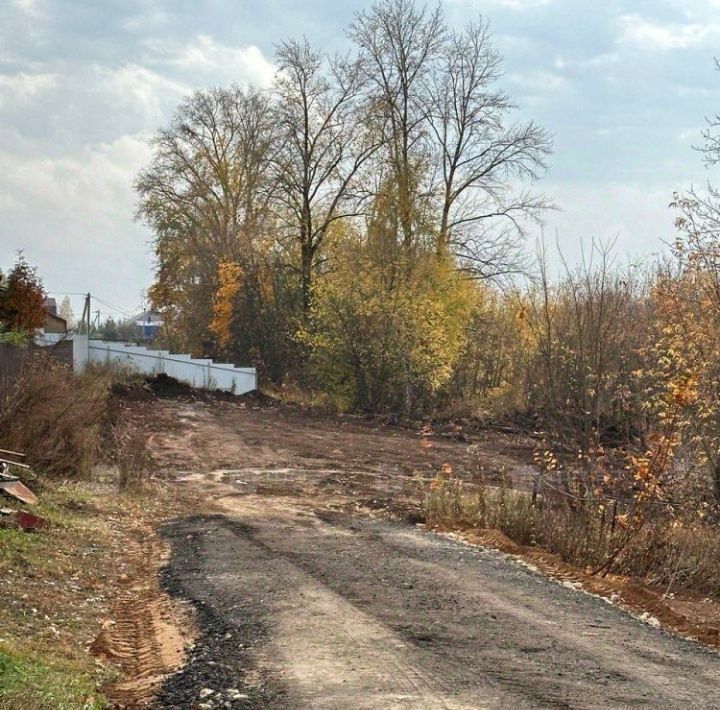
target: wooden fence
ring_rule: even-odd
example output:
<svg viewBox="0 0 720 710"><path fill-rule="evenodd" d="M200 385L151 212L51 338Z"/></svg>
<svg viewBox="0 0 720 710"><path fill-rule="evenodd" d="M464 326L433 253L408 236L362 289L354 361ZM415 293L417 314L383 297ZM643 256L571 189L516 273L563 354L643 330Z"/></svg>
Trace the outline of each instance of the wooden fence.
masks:
<svg viewBox="0 0 720 710"><path fill-rule="evenodd" d="M73 360L73 344L71 340L59 342L51 346L41 347L35 344L29 344L25 346L14 346L0 343L0 386L16 380L30 361L39 354L43 353L49 355L72 368Z"/></svg>

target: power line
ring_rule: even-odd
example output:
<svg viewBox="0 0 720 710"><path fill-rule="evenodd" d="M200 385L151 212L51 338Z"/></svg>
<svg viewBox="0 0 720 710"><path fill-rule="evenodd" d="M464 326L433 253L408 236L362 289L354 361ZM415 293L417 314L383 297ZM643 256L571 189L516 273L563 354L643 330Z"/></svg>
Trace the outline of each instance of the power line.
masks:
<svg viewBox="0 0 720 710"><path fill-rule="evenodd" d="M129 317L131 317L136 314L132 312L108 302L104 300L93 294L92 293L92 298L99 303L119 313L121 313Z"/></svg>
<svg viewBox="0 0 720 710"><path fill-rule="evenodd" d="M92 299L100 303L113 312L121 314L127 317L132 317L136 314L134 312L113 304L101 298L94 294L91 294ZM54 295L87 297L87 292L71 292L47 291L48 295Z"/></svg>

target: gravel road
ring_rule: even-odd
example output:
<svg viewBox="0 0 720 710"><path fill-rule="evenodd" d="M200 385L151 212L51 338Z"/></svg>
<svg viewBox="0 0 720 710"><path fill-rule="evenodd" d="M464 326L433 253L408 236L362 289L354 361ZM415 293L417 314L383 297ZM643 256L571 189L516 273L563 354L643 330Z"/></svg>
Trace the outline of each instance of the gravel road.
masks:
<svg viewBox="0 0 720 710"><path fill-rule="evenodd" d="M470 546L405 524L324 510L292 497L248 494L216 489L222 514L177 519L162 530L173 551L163 584L173 595L190 601L197 610L201 635L185 669L168 680L159 699L160 707L344 708L720 708L720 655L636 619L600 599L551 581L496 552Z"/></svg>
<svg viewBox="0 0 720 710"><path fill-rule="evenodd" d="M198 637L185 668L165 681L157 703L160 708L319 708L360 710L366 708L720 708L720 654L643 622L601 599L550 580L506 556L393 520L391 513L412 520L419 493L447 461L467 481L478 475L525 475L535 443L519 435L489 432L450 437L279 405L170 399L134 402L131 411L145 429L157 471L196 497L198 509L163 526L172 553L161 582L173 597L191 602L197 614Z"/></svg>

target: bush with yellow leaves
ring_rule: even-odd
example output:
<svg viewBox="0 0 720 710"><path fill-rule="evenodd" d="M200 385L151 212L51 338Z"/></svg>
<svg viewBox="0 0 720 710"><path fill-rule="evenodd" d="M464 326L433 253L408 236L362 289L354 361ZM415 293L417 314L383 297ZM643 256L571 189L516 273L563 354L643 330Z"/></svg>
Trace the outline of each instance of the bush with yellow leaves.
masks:
<svg viewBox="0 0 720 710"><path fill-rule="evenodd" d="M335 252L333 271L318 282L314 295L311 323L297 335L311 352L309 367L310 379L315 387L341 395L350 407L375 411L390 411L410 417L428 410L442 389L450 380L466 342L466 328L476 300L476 289L448 260L433 253L411 254L402 249L395 250L388 259L379 257L369 246L359 241L345 240Z"/></svg>

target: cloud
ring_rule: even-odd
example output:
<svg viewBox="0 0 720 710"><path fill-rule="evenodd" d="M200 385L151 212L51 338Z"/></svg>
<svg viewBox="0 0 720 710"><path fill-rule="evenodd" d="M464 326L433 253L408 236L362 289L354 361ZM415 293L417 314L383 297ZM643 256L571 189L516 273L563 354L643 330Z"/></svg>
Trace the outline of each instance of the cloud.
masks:
<svg viewBox="0 0 720 710"><path fill-rule="evenodd" d="M37 0L12 0L12 5L22 13L32 18L37 19L46 17L45 13L40 6L40 2Z"/></svg>
<svg viewBox="0 0 720 710"><path fill-rule="evenodd" d="M696 126L689 128L683 129L678 135L678 139L682 142L686 142L699 143L702 138L702 133L705 127L703 126Z"/></svg>
<svg viewBox="0 0 720 710"><path fill-rule="evenodd" d="M0 162L8 168L0 180L0 184L8 194L32 198L33 208L49 208L58 221L81 222L88 221L108 227L107 221L120 210L124 212L133 197L118 200L118 195L131 188L134 177L140 167L150 156L146 136L123 136L109 143L103 143L86 147L80 154L55 158L44 155L29 157L8 152L0 152Z"/></svg>
<svg viewBox="0 0 720 710"><path fill-rule="evenodd" d="M561 70L572 69L604 68L618 63L621 58L619 53L614 52L612 53L603 53L592 56L579 59L569 58L561 55L557 55L553 64L555 69Z"/></svg>
<svg viewBox="0 0 720 710"><path fill-rule="evenodd" d="M0 74L0 107L12 103L28 103L49 89L56 86L58 82L58 75L52 72L34 73L35 74L21 72L14 74Z"/></svg>
<svg viewBox="0 0 720 710"><path fill-rule="evenodd" d="M155 131L185 95L191 91L192 86L137 64L129 63L114 67L101 64L75 64L67 62L51 62L32 73L22 70L12 74L0 74L0 119L6 126L13 127L26 139L35 141L34 152L70 153L85 146L112 141L120 136Z"/></svg>
<svg viewBox="0 0 720 710"><path fill-rule="evenodd" d="M537 7L546 6L551 4L554 0L485 0L481 3L484 11L486 7L494 7L502 9L516 10L525 10ZM470 5L475 6L481 4L478 0L446 0L448 4L461 5Z"/></svg>
<svg viewBox="0 0 720 710"><path fill-rule="evenodd" d="M272 82L276 69L256 45L233 47L218 42L208 35L199 34L189 44L165 40L161 41L155 40L145 43L149 50L147 61L152 64L173 68L188 76L193 76L215 84L232 82L251 83L262 86L267 86Z"/></svg>
<svg viewBox="0 0 720 710"><path fill-rule="evenodd" d="M663 24L644 18L637 14L623 14L619 16L620 42L631 45L644 50L657 50L662 51L680 49L687 49L702 44L708 40L720 35L720 23L710 22L687 23L683 24L677 23Z"/></svg>
<svg viewBox="0 0 720 710"><path fill-rule="evenodd" d="M507 76L507 80L524 89L533 91L544 94L548 91L558 91L567 85L566 79L558 74L542 70L532 70L526 73L512 73Z"/></svg>
<svg viewBox="0 0 720 710"><path fill-rule="evenodd" d="M152 0L146 4L142 4L138 12L128 16L121 20L120 25L122 28L129 32L144 34L151 30L155 30L167 26L171 19L169 14L164 10L157 6L157 3Z"/></svg>
<svg viewBox="0 0 720 710"><path fill-rule="evenodd" d="M135 176L150 154L146 135L122 136L110 142L87 146L76 154L53 157L37 150L20 136L11 137L7 133L0 135L0 145L19 147L19 151L0 150L0 192L2 196L3 222L0 232L0 264L12 264L15 249L23 247L29 260L38 267L48 289L90 290L112 301L134 306L138 299L138 284L148 282L151 265L141 227L132 222L135 199L132 187Z"/></svg>
<svg viewBox="0 0 720 710"><path fill-rule="evenodd" d="M70 58L43 62L19 62L15 72L0 73L0 114L7 125L16 126L23 135L37 139L36 151L52 143L54 149L72 150L76 147L111 141L119 136L156 131L169 117L183 98L196 89L233 83L267 86L275 75L275 67L256 46L231 47L218 42L205 35L198 35L188 42L155 41L144 43L135 61L116 64L76 61ZM62 136L53 135L55 130L61 130Z"/></svg>
<svg viewBox="0 0 720 710"><path fill-rule="evenodd" d="M138 127L153 125L164 118L166 103L179 101L181 97L189 92L189 87L182 82L173 80L137 64L127 64L116 69L99 66L93 68L95 92L98 99L106 98L108 104L114 104L117 110L124 111L127 116L135 117Z"/></svg>
<svg viewBox="0 0 720 710"><path fill-rule="evenodd" d="M45 0L5 0L0 3L0 55L10 56L13 48L18 49L21 53L34 46L41 44L47 37L48 14Z"/></svg>
<svg viewBox="0 0 720 710"><path fill-rule="evenodd" d="M542 69L530 69L523 71L514 71L507 74L503 79L503 87L508 90L520 109L519 113L515 116L516 120L522 116L529 118L537 119L539 114L565 96L572 87L571 82L556 72Z"/></svg>
<svg viewBox="0 0 720 710"><path fill-rule="evenodd" d="M552 0L490 0L485 4L493 5L514 10L523 10L540 6L546 6L551 4Z"/></svg>
<svg viewBox="0 0 720 710"><path fill-rule="evenodd" d="M205 34L193 34L188 41L141 39L135 51L115 57L101 54L91 60L66 55L28 56L3 63L0 78L0 202L3 218L0 224L0 266L12 263L16 249L23 248L30 262L37 265L49 289L90 290L130 309L137 305L140 286L150 283L152 264L147 245L148 232L133 220L136 196L132 185L139 171L151 158L150 138L168 119L184 96L194 89L234 82L268 85L276 69L255 45L230 46Z"/></svg>

